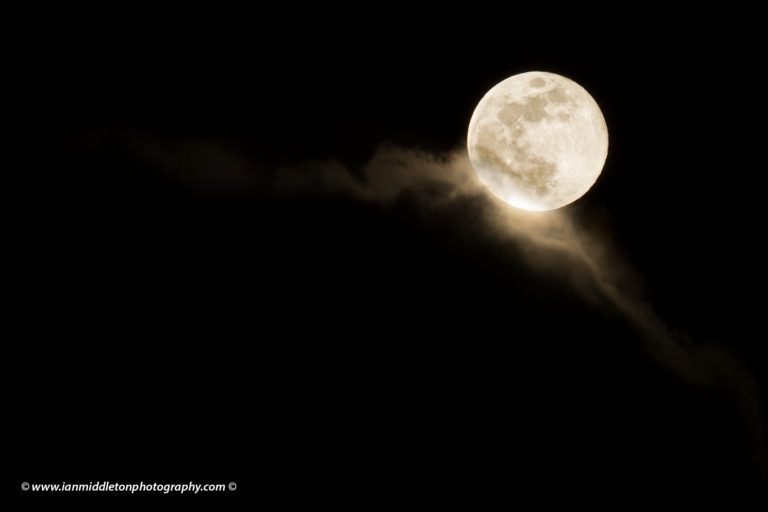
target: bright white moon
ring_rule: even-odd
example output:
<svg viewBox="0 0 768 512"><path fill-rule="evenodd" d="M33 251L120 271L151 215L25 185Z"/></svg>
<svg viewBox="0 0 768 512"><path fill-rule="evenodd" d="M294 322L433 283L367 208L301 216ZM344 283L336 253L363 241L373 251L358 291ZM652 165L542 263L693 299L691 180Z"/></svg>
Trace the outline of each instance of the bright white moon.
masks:
<svg viewBox="0 0 768 512"><path fill-rule="evenodd" d="M471 162L483 183L498 197L516 207L528 210L549 210L559 208L573 202L587 192L595 182L603 167L608 152L608 134L606 124L598 105L585 89L572 80L556 74L544 72L528 72L513 76L499 83L484 95L473 113L468 132L468 149Z"/></svg>

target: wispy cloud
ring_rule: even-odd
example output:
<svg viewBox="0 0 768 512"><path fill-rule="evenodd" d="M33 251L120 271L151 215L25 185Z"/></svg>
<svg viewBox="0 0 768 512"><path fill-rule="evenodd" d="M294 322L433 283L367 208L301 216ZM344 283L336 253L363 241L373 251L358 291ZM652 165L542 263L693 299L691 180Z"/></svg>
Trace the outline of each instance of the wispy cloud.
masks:
<svg viewBox="0 0 768 512"><path fill-rule="evenodd" d="M413 195L424 209L445 209L470 204L479 212L479 236L491 236L523 252L529 265L545 270L557 269L558 273L569 277L569 286L575 286L586 300L593 301L618 313L637 330L650 357L659 365L673 372L690 385L723 389L732 394L739 405L752 431L761 468L766 475L763 416L763 408L755 378L747 366L722 346L699 344L665 322L641 292L639 273L632 268L599 226L583 227L572 214L572 208L547 212L527 212L510 207L488 192L477 177L463 148L443 154L383 145L364 166L356 169L332 159L308 161L260 173L238 155L214 143L191 142L167 144L149 140L134 139L127 142L137 151L189 185L208 189L227 188L252 189L278 196L331 194L345 196L386 206L406 194Z"/></svg>

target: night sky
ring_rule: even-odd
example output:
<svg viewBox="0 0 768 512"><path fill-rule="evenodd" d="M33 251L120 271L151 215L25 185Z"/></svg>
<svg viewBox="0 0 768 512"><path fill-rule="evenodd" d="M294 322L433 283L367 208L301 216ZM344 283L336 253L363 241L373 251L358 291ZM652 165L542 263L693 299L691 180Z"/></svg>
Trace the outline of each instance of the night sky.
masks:
<svg viewBox="0 0 768 512"><path fill-rule="evenodd" d="M362 10L290 7L242 12L144 9L52 12L19 18L8 67L14 92L7 97L17 139L4 167L7 390L12 395L4 421L12 426L9 484L23 503L44 500L18 491L19 482L162 481L238 482L236 494L191 499L213 504L243 499L266 510L327 505L356 511L382 505L454 505L471 510L533 498L540 503L600 503L617 508L640 499L726 497L739 503L759 499L768 483L764 398L768 389L765 336L764 157L762 54L750 13L645 11L541 12L467 6L455 12L390 4ZM588 194L556 214L597 259L596 275L568 253L531 244L529 219L513 211L508 225L491 218L502 207L483 191L466 193L438 176L465 147L469 118L484 92L511 75L532 70L555 72L582 84L602 108L611 141L603 173ZM594 275L606 276L628 308L601 294ZM379 164L382 157L396 160L398 180ZM675 357L660 348L671 341L684 349Z"/></svg>

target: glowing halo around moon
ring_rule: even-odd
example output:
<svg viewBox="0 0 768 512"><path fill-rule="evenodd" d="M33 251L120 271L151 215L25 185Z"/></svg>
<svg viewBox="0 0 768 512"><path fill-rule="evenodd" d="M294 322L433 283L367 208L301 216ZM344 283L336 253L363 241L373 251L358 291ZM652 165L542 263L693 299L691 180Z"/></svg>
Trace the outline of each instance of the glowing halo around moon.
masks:
<svg viewBox="0 0 768 512"><path fill-rule="evenodd" d="M544 72L528 72L513 76L501 82L488 91L477 106L470 121L467 142L470 160L480 179L493 194L515 207L527 210L550 210L562 207L578 199L590 189L600 174L607 156L608 146L608 135L606 123L598 105L585 89L572 80L556 74Z"/></svg>

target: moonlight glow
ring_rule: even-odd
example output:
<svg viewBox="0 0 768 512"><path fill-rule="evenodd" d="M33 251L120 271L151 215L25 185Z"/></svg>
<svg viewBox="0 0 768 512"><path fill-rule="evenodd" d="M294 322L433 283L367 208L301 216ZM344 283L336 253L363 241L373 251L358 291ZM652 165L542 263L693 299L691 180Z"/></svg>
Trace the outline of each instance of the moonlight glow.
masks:
<svg viewBox="0 0 768 512"><path fill-rule="evenodd" d="M474 111L468 130L468 148L470 159L482 182L497 196L515 207L530 210L549 210L559 208L576 200L589 190L599 175L607 156L608 138L606 123L596 102L580 85L560 75L543 72L529 72L513 76L501 82L487 92Z"/></svg>

